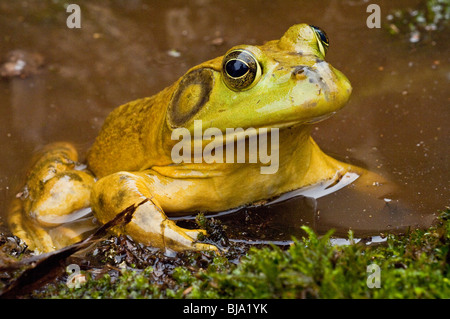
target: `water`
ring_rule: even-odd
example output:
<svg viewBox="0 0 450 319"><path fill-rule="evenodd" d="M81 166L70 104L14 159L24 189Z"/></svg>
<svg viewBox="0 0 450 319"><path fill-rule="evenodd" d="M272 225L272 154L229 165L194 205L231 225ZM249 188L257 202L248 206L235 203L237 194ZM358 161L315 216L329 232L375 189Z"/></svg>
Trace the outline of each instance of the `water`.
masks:
<svg viewBox="0 0 450 319"><path fill-rule="evenodd" d="M441 33L431 42L413 45L404 37L392 37L383 29L368 29L365 24L367 16L365 1L188 1L151 1L129 0L80 2L82 13L82 29L67 29L66 14L62 1L14 1L0 0L0 58L17 49L38 54L44 59L44 64L35 75L25 78L0 78L0 143L2 150L0 161L0 220L3 224L7 205L17 192L33 154L45 144L59 140L75 142L82 155L89 148L108 113L120 104L156 93L173 82L190 67L225 53L231 46L244 43L255 44L278 38L293 24L304 22L319 26L328 32L330 43L327 60L349 78L353 86L352 96L347 106L333 117L313 126L314 138L322 149L340 159L361 165L390 178L398 184L400 190L378 208L347 188L313 202L300 198L279 204L273 209L234 213L221 217L236 240L253 235L257 239L285 240L292 234L298 234L301 225L306 224L321 232L334 227L340 235L352 229L362 236L430 225L439 210L449 205L449 124L450 119L448 86L450 77L448 33ZM390 10L406 4L413 7L419 1L379 1L384 23ZM237 222L236 215L244 219L241 224Z"/></svg>

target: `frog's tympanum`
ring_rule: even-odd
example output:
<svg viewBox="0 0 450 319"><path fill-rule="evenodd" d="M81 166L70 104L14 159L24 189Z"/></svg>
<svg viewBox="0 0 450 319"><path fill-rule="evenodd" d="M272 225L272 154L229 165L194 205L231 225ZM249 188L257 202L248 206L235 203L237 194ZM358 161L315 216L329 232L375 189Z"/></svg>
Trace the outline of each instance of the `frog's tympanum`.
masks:
<svg viewBox="0 0 450 319"><path fill-rule="evenodd" d="M14 233L25 240L29 247L39 252L47 252L78 241L96 226L92 220L107 223L128 206L149 200L137 208L130 223L118 230L145 244L177 251L217 249L215 246L199 242L196 237L203 231L182 228L166 216L180 216L197 212L221 212L257 202L279 198L288 194L310 194L314 186L326 185L321 190L333 189L344 177L351 181L369 176L363 186L367 188L375 187L370 173L360 168L335 160L321 151L310 135L311 124L329 117L345 105L351 93L351 86L347 78L324 60L329 43L326 34L317 27L301 24L292 26L279 40L270 41L261 46L239 45L232 48L222 56L193 67L172 85L153 96L130 102L117 108L107 117L100 133L86 156L87 165L79 164L76 149L70 143L58 143L50 145L44 150L31 169L24 189L9 214L9 225ZM227 128L253 128L256 135L263 129L278 129L278 143L269 147L278 153L277 170L270 174L262 174L260 167L268 163L228 161L216 162L197 161L181 162L172 160L172 149L180 141L172 138L172 132L178 128L185 128L194 135L194 121L202 123L202 129L214 128L223 132L223 143L230 143L225 138ZM235 145L252 137L244 135L236 136Z"/></svg>

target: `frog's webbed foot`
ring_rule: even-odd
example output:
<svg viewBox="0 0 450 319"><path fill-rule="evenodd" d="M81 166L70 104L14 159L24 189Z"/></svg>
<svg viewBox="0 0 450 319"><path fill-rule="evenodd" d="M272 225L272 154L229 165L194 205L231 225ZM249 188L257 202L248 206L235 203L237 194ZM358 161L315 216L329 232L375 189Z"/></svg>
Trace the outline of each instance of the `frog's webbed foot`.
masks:
<svg viewBox="0 0 450 319"><path fill-rule="evenodd" d="M105 223L112 219L125 208L133 204L137 204L146 198L150 200L139 206L134 213L132 220L125 227L124 232L128 234L135 240L147 245L164 249L167 248L177 251L196 250L217 250L216 246L198 242L198 235L205 234L205 230L195 229L185 229L176 225L176 223L168 218L156 200L152 195L146 183L148 183L145 173L137 173L120 172L104 177L95 184L92 193L91 202L94 213L101 223ZM115 232L121 232L119 229Z"/></svg>

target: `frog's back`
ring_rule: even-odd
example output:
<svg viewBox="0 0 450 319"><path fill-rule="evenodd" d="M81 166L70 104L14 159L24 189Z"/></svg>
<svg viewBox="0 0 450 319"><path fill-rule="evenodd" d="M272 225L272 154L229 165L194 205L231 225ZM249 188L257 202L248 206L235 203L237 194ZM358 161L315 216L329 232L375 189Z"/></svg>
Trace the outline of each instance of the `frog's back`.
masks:
<svg viewBox="0 0 450 319"><path fill-rule="evenodd" d="M111 112L105 121L99 134L87 155L87 160L89 168L98 178L119 171L137 171L142 169L149 159L148 149L151 143L146 137L149 130L158 131L162 125L165 114L162 110L161 103L163 99L159 96L166 93L167 89L154 96L133 101L120 106Z"/></svg>

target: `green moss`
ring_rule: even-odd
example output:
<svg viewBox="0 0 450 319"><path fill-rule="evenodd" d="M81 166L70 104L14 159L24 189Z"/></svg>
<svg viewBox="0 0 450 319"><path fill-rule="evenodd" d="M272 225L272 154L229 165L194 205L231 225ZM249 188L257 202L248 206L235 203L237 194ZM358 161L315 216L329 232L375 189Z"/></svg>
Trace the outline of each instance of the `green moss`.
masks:
<svg viewBox="0 0 450 319"><path fill-rule="evenodd" d="M387 28L390 34L395 35L408 35L410 43L416 43L424 40L433 40L433 31L447 31L450 19L450 0L424 0L419 3L417 7L413 8L404 8L391 11L387 18L389 22Z"/></svg>
<svg viewBox="0 0 450 319"><path fill-rule="evenodd" d="M450 240L450 210L448 209L439 216L436 226L426 230L416 230L404 235L388 235L386 243L376 246L354 243L343 246L337 246L330 243L331 232L320 237L308 228L304 226L307 236L295 241L286 251L276 246L252 248L235 264L222 255L216 255L206 268L179 266L174 268L169 275L169 279L162 281L152 266L142 270L130 269L121 270L115 278L107 274L97 279L89 278L81 288L68 288L64 283L47 287L46 292L35 295L40 297L55 298L450 298L450 290L449 246ZM369 288L367 284L368 275L367 266L377 264L380 270L380 288ZM351 232L348 238L353 241Z"/></svg>

